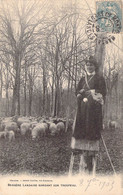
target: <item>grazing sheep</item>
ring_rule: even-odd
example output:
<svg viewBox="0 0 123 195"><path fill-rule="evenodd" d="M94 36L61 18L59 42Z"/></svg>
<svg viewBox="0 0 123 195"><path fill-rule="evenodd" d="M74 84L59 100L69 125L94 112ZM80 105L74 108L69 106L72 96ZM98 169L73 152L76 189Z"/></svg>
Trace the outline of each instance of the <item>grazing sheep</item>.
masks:
<svg viewBox="0 0 123 195"><path fill-rule="evenodd" d="M5 124L5 131L11 131L11 130L15 132L16 134L19 130L18 129L17 123L15 122L9 122Z"/></svg>
<svg viewBox="0 0 123 195"><path fill-rule="evenodd" d="M116 129L120 128L120 124L116 121L113 121L109 120L108 123L108 128L112 130L116 130Z"/></svg>
<svg viewBox="0 0 123 195"><path fill-rule="evenodd" d="M61 135L61 133L62 135L65 130L65 126L63 122L58 122L56 126L57 126L57 134Z"/></svg>
<svg viewBox="0 0 123 195"><path fill-rule="evenodd" d="M41 136L42 137L46 135L46 124L44 123L39 123L32 129L31 134L33 140L40 137Z"/></svg>
<svg viewBox="0 0 123 195"><path fill-rule="evenodd" d="M57 125L55 123L51 122L49 124L49 129L50 135L55 136L57 133Z"/></svg>
<svg viewBox="0 0 123 195"><path fill-rule="evenodd" d="M47 123L45 122L43 123L45 127L45 135L48 135L49 133L49 126L47 121Z"/></svg>
<svg viewBox="0 0 123 195"><path fill-rule="evenodd" d="M17 119L17 124L20 129L21 124L26 123L30 123L30 119L26 117L21 117Z"/></svg>
<svg viewBox="0 0 123 195"><path fill-rule="evenodd" d="M34 139L39 138L39 129L35 127L34 127L31 132L31 133L32 140L36 140Z"/></svg>
<svg viewBox="0 0 123 195"><path fill-rule="evenodd" d="M18 116L16 115L15 114L12 118L12 121L17 123Z"/></svg>
<svg viewBox="0 0 123 195"><path fill-rule="evenodd" d="M26 123L22 123L20 127L20 132L22 136L28 135L26 134L30 132L31 132L31 123L24 122Z"/></svg>
<svg viewBox="0 0 123 195"><path fill-rule="evenodd" d="M13 122L11 117L6 117L8 118L2 118L0 121L0 131L4 131L5 127L8 123Z"/></svg>
<svg viewBox="0 0 123 195"><path fill-rule="evenodd" d="M4 117L2 121L5 122L10 122L11 121L12 122L13 121L13 117Z"/></svg>
<svg viewBox="0 0 123 195"><path fill-rule="evenodd" d="M32 123L31 121L31 127L32 129L39 123L37 121L33 121Z"/></svg>
<svg viewBox="0 0 123 195"><path fill-rule="evenodd" d="M8 132L7 135L9 141L15 140L15 135L14 130L13 132L12 130Z"/></svg>

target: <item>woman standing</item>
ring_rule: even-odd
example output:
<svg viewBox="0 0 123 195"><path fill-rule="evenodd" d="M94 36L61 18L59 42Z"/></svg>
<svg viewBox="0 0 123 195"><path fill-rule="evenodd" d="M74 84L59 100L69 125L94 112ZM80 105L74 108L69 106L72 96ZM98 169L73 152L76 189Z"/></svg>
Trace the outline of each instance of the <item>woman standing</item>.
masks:
<svg viewBox="0 0 123 195"><path fill-rule="evenodd" d="M81 78L79 82L76 90L77 102L77 111L76 118L74 122L72 140L71 144L71 148L83 151L85 163L85 168L86 168L90 171L92 171L93 164L93 160L92 160L95 155L99 150L99 140L101 137L101 131L103 128L103 118L102 107L105 101L106 91L106 85L103 76L99 75L98 70L98 65L94 57L90 56L89 60L86 61L86 65L85 68L86 72L85 76Z"/></svg>

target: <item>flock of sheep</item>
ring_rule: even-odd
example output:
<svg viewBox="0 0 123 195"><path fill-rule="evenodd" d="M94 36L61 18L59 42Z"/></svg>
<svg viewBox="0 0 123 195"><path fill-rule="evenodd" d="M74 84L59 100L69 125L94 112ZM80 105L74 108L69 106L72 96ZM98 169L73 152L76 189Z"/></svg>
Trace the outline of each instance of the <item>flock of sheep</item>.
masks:
<svg viewBox="0 0 123 195"><path fill-rule="evenodd" d="M62 135L65 131L66 126L65 128L66 121L65 119L55 118L47 118L41 117L37 118L33 117L18 117L16 116L12 117L0 118L0 138L8 139L10 141L14 140L17 135L19 135L22 137L29 136L34 140L41 137L50 135L53 136Z"/></svg>

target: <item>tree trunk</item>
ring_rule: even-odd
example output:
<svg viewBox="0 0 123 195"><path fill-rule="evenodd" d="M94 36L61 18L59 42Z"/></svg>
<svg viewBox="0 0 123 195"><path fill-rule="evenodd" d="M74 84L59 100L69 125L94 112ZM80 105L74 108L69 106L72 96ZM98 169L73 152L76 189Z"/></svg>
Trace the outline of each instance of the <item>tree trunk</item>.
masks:
<svg viewBox="0 0 123 195"><path fill-rule="evenodd" d="M59 112L59 101L58 103L59 99L58 101L59 95L59 79L57 76L57 81L55 83L55 91L54 104L54 108L53 117L58 116Z"/></svg>
<svg viewBox="0 0 123 195"><path fill-rule="evenodd" d="M42 91L40 91L39 94L39 98L38 111L38 115L41 116L42 114Z"/></svg>
<svg viewBox="0 0 123 195"><path fill-rule="evenodd" d="M103 38L104 35L102 34L100 35L98 35L96 44L95 53L95 57L97 61L99 68L99 73L103 75L103 68L105 56L105 43L104 45L102 41L99 43L98 40L99 38L101 41Z"/></svg>
<svg viewBox="0 0 123 195"><path fill-rule="evenodd" d="M27 97L26 93L27 89L27 68L25 64L25 77L24 90L24 116L26 116L27 112L26 114L27 110L27 104L26 106L27 102Z"/></svg>
<svg viewBox="0 0 123 195"><path fill-rule="evenodd" d="M57 105L57 114L55 115L59 116L60 108L60 89L59 78L57 78L57 101L56 99Z"/></svg>
<svg viewBox="0 0 123 195"><path fill-rule="evenodd" d="M54 118L57 114L57 89L55 89L55 94L54 101L54 105L53 116Z"/></svg>
<svg viewBox="0 0 123 195"><path fill-rule="evenodd" d="M16 69L15 82L13 90L13 94L12 107L11 114L13 117L16 113L16 115L20 115L20 70L21 72L20 63L20 58L18 52L17 54L16 61L15 63Z"/></svg>
<svg viewBox="0 0 123 195"><path fill-rule="evenodd" d="M11 116L14 116L15 114L17 103L17 89L16 78L15 80L15 84L13 90L13 94L12 103Z"/></svg>
<svg viewBox="0 0 123 195"><path fill-rule="evenodd" d="M30 80L29 93L29 116L33 115L32 114L32 99L33 91L33 87L32 80Z"/></svg>
<svg viewBox="0 0 123 195"><path fill-rule="evenodd" d="M45 66L45 61L43 64L43 115L47 114L46 113L46 74L45 71L46 73Z"/></svg>
<svg viewBox="0 0 123 195"><path fill-rule="evenodd" d="M0 80L1 84L0 85L0 101L2 99L2 95L3 83L2 70L2 65L1 63L0 76Z"/></svg>
<svg viewBox="0 0 123 195"><path fill-rule="evenodd" d="M8 75L8 65L7 63L7 68L6 81L6 111L5 112L6 116L9 116L9 101L8 90L9 86Z"/></svg>
<svg viewBox="0 0 123 195"><path fill-rule="evenodd" d="M104 45L102 40L104 39L102 38L106 35L101 34L99 35L98 35L96 44L95 53L95 57L98 64L98 73L101 75L103 75L103 69L105 57L105 45ZM105 120L105 113L106 113L105 109L105 105L104 104L102 109L103 115L103 120ZM101 42L99 43L98 41L100 38ZM105 121L102 122L105 123ZM106 103L107 105L107 102Z"/></svg>
<svg viewBox="0 0 123 195"><path fill-rule="evenodd" d="M17 103L18 101L17 108L17 115L20 115L20 73L18 76L18 86L17 90L18 88L17 93Z"/></svg>
<svg viewBox="0 0 123 195"><path fill-rule="evenodd" d="M5 114L7 116L9 116L9 101L8 92L8 88L6 88L6 107L5 111L6 109Z"/></svg>
<svg viewBox="0 0 123 195"><path fill-rule="evenodd" d="M51 107L52 117L54 114L54 75L53 75L51 87Z"/></svg>
<svg viewBox="0 0 123 195"><path fill-rule="evenodd" d="M58 94L58 78L59 80L58 75L58 60L59 62L58 55L59 45L57 45L56 53L55 58L55 62L56 60L54 71L56 76L55 85L55 93L54 102L54 106L53 117L57 116L57 108Z"/></svg>

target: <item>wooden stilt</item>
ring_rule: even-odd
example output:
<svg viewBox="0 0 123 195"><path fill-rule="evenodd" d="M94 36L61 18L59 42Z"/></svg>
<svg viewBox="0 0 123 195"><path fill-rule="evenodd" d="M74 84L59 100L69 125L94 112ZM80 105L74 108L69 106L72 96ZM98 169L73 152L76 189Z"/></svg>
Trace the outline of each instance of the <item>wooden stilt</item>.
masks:
<svg viewBox="0 0 123 195"><path fill-rule="evenodd" d="M69 176L73 175L72 174L73 167L74 161L74 155L72 151L70 162L69 172Z"/></svg>
<svg viewBox="0 0 123 195"><path fill-rule="evenodd" d="M80 159L79 168L79 172L80 174L85 172L86 162L85 164L84 154L81 154Z"/></svg>
<svg viewBox="0 0 123 195"><path fill-rule="evenodd" d="M97 161L97 157L94 155L92 158L92 167L93 165L92 171L92 175L95 176L96 174L96 167Z"/></svg>
<svg viewBox="0 0 123 195"><path fill-rule="evenodd" d="M87 156L87 151L86 153L83 151L79 152L81 153L76 153L72 151L70 162L69 170L69 174L67 175L71 176L73 172L73 168L74 164L77 164L73 161L75 161L75 156L80 154L80 159L79 164L77 163L79 166L79 174L86 174L84 173L88 174L92 174L94 176L96 175L96 171L97 161L98 156L96 154L92 154L94 155L89 157L91 157L91 162L88 163L91 163L91 170L90 169L88 166L90 166L87 162L87 158L85 161L85 153ZM87 166L87 170L86 169Z"/></svg>

